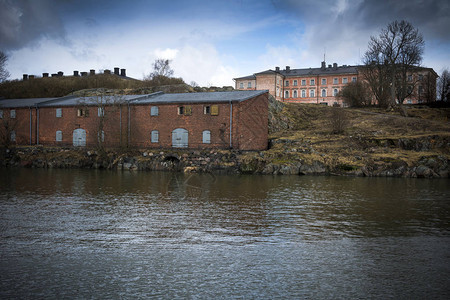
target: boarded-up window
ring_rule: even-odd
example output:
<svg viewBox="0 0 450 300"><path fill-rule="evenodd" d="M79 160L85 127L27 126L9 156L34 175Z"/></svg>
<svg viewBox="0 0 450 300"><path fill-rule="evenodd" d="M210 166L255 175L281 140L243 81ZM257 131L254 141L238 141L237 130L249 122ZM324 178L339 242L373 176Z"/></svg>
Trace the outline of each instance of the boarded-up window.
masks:
<svg viewBox="0 0 450 300"><path fill-rule="evenodd" d="M154 143L158 143L159 141L159 131L155 130L154 129L151 133L151 142Z"/></svg>
<svg viewBox="0 0 450 300"><path fill-rule="evenodd" d="M192 107L190 106L185 106L185 115L192 115Z"/></svg>
<svg viewBox="0 0 450 300"><path fill-rule="evenodd" d="M11 110L10 113L10 118L16 118L16 110Z"/></svg>
<svg viewBox="0 0 450 300"><path fill-rule="evenodd" d="M210 135L211 135L209 130L205 130L204 132L203 130L203 137L202 139L203 143L208 144L212 143L211 142L210 139Z"/></svg>
<svg viewBox="0 0 450 300"><path fill-rule="evenodd" d="M62 131L56 131L56 141L62 141Z"/></svg>
<svg viewBox="0 0 450 300"><path fill-rule="evenodd" d="M211 115L218 115L219 113L219 106L217 105L212 105L210 109L211 109Z"/></svg>
<svg viewBox="0 0 450 300"><path fill-rule="evenodd" d="M159 114L159 107L157 106L152 106L151 109L151 116L158 116Z"/></svg>
<svg viewBox="0 0 450 300"><path fill-rule="evenodd" d="M62 116L62 108L57 108L56 111L56 116L57 118L61 118Z"/></svg>
<svg viewBox="0 0 450 300"><path fill-rule="evenodd" d="M79 108L77 111L77 116L80 117L87 117L89 116L89 112L87 108Z"/></svg>

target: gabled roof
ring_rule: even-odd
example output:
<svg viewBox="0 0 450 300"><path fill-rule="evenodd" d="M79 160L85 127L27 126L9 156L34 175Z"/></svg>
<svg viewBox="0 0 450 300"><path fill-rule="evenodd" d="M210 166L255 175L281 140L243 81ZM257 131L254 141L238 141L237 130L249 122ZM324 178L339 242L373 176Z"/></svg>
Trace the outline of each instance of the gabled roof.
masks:
<svg viewBox="0 0 450 300"><path fill-rule="evenodd" d="M150 103L154 104L161 103L215 103L235 101L241 102L250 99L268 92L267 90L252 90L250 91L237 91L215 92L191 93L164 94L154 95L148 95L134 100L129 104L145 104Z"/></svg>
<svg viewBox="0 0 450 300"><path fill-rule="evenodd" d="M241 102L268 92L264 90L257 91L253 90L250 91L207 92L199 93L189 93L167 94L160 92L144 95L117 95L91 96L84 97L78 96L69 96L57 98L39 98L17 99L10 99L0 100L0 108L40 107L60 107L69 106L87 105L97 106L100 102L108 105L120 103L139 104L145 104L186 103L214 103L236 101Z"/></svg>
<svg viewBox="0 0 450 300"><path fill-rule="evenodd" d="M26 98L22 99L6 99L0 100L0 108L12 108L31 107L35 107L41 103L42 103L55 99L59 99L57 98Z"/></svg>

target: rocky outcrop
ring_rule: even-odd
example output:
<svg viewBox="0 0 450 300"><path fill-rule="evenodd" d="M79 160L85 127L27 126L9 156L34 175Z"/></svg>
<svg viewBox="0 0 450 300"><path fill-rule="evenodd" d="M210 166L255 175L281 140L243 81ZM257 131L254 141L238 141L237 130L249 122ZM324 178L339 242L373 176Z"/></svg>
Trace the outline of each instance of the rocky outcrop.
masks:
<svg viewBox="0 0 450 300"><path fill-rule="evenodd" d="M307 142L279 140L275 143L285 143L289 151L275 155L266 151L256 152L243 152L227 150L179 151L166 150L162 151L130 151L126 152L114 151L101 151L69 148L65 149L57 148L29 147L6 149L1 149L1 167L51 168L79 168L104 169L130 171L171 171L191 173L255 174L288 175L326 175L349 176L388 177L445 178L449 178L450 170L449 160L443 155L422 156L415 164L409 164L399 159L380 159L376 160L359 158L361 162L357 165L340 163L333 160L328 160L319 154L316 159L307 161L302 158L303 154L314 153L314 149Z"/></svg>

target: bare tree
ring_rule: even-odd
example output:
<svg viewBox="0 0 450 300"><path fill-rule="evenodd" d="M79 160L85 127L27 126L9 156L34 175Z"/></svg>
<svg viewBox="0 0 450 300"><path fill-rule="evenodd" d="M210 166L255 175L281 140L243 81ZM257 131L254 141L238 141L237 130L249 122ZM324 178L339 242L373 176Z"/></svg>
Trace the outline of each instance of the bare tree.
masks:
<svg viewBox="0 0 450 300"><path fill-rule="evenodd" d="M153 81L158 85L162 84L163 82L167 81L166 79L170 78L173 76L174 72L171 67L170 65L171 61L166 59L156 59L154 63L152 65L153 70L149 75L144 78L144 80Z"/></svg>
<svg viewBox="0 0 450 300"><path fill-rule="evenodd" d="M405 99L411 95L414 90L415 82L408 77L416 71L422 60L422 56L424 49L424 41L422 35L408 22L403 20L401 21L395 21L389 24L383 29L378 37L371 37L367 50L364 56L364 63L366 69L376 68L382 77L379 81L383 83L381 89L383 90L388 87L390 96L389 105L392 106L397 103L401 105Z"/></svg>
<svg viewBox="0 0 450 300"><path fill-rule="evenodd" d="M16 135L15 131L17 123L16 119L7 118L3 117L1 120L0 127L0 146L7 148L9 148L12 143L16 141Z"/></svg>
<svg viewBox="0 0 450 300"><path fill-rule="evenodd" d="M444 69L441 74L440 78L438 79L437 86L437 96L440 101L450 101L450 73L448 69Z"/></svg>
<svg viewBox="0 0 450 300"><path fill-rule="evenodd" d="M0 82L2 82L8 79L10 75L10 74L6 69L6 65L8 58L8 56L2 51L0 51Z"/></svg>

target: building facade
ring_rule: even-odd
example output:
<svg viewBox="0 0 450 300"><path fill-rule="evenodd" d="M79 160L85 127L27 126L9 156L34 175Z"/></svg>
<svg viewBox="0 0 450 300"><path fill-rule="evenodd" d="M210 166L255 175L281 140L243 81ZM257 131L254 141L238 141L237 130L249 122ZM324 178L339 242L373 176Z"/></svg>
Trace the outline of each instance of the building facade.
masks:
<svg viewBox="0 0 450 300"><path fill-rule="evenodd" d="M331 105L343 105L343 100L337 96L344 86L351 82L362 80L362 76L358 70L359 66L352 66L344 65L340 66L336 63L327 66L323 61L320 68L292 69L288 66L283 70L278 67L273 70L268 70L244 77L234 78L236 90L255 90L266 89L277 101L300 103L311 103ZM435 86L437 75L432 68L417 68L417 73L411 75L412 78L417 79L414 92L404 102L410 104L415 104L428 101L431 96L433 81Z"/></svg>
<svg viewBox="0 0 450 300"><path fill-rule="evenodd" d="M2 128L2 135L10 137L12 144L27 145L78 146L93 146L117 147L124 146L146 148L169 148L263 150L267 149L268 137L268 91L252 91L170 94L158 93L142 95L79 97L67 97L51 99L0 100L0 116L4 124L12 124Z"/></svg>

